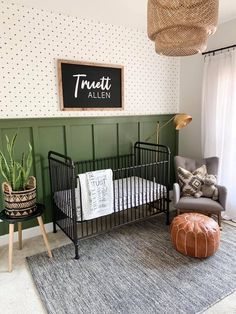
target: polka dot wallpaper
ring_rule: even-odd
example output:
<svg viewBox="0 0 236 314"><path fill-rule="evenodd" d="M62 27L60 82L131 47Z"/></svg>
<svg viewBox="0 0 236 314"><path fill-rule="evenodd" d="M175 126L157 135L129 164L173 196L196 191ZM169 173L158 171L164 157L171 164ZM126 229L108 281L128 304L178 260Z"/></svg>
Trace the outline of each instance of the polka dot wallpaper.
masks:
<svg viewBox="0 0 236 314"><path fill-rule="evenodd" d="M169 113L174 113L178 111L179 93L179 58L159 57L154 51L154 45L147 37L146 33L139 30L104 24L48 11L31 8L6 1L0 1L0 85L0 118L52 117L89 116L134 115L143 115ZM57 75L57 59L64 59L124 65L124 111L60 111Z"/></svg>

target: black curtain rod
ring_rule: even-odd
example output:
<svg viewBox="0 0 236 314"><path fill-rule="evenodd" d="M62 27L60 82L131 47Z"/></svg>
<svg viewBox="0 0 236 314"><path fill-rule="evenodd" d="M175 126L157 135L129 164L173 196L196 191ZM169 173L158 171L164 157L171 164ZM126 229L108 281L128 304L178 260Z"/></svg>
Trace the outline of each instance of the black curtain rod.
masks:
<svg viewBox="0 0 236 314"><path fill-rule="evenodd" d="M216 52L232 48L236 47L236 43L235 45L233 45L217 49L205 52L202 53L202 55L210 54L213 53L214 54Z"/></svg>

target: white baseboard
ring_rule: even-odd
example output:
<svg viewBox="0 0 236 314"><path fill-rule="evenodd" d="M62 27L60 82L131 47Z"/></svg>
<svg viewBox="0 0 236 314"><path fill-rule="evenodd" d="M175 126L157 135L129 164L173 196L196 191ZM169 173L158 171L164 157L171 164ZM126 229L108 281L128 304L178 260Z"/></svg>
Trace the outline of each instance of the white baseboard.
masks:
<svg viewBox="0 0 236 314"><path fill-rule="evenodd" d="M41 233L39 226L38 226L22 230L22 235L23 239L28 239L42 234ZM0 246L2 246L8 244L9 239L9 235L8 234L4 234L6 235L0 236ZM48 223L44 225L47 233L53 231L53 223ZM18 231L14 232L14 242L17 242L18 240Z"/></svg>

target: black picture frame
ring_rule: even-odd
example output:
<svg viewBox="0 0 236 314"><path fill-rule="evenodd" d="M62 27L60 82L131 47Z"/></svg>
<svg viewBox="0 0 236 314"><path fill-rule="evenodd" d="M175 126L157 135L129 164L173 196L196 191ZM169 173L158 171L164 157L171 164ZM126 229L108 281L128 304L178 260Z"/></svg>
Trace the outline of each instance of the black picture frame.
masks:
<svg viewBox="0 0 236 314"><path fill-rule="evenodd" d="M124 110L123 104L124 94L123 90L124 74L124 67L120 65L115 65L89 62L65 60L57 60L58 70L58 74L59 94L61 110L69 111L78 110Z"/></svg>

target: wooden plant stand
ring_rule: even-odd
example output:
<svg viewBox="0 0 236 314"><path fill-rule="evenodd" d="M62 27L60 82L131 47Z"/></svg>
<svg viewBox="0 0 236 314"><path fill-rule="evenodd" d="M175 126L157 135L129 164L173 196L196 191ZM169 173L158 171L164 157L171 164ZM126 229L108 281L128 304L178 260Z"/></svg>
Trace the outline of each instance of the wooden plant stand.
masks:
<svg viewBox="0 0 236 314"><path fill-rule="evenodd" d="M7 214L6 216L5 210L1 211L0 214L0 219L8 223L9 225L9 245L8 266L8 271L10 272L12 271L13 251L14 226L16 222L18 225L18 236L19 248L21 251L22 247L22 222L37 218L38 222L44 241L46 247L50 258L52 257L51 249L50 248L45 229L43 222L42 216L45 206L42 204L37 203L37 209L33 214L23 218L10 218Z"/></svg>

